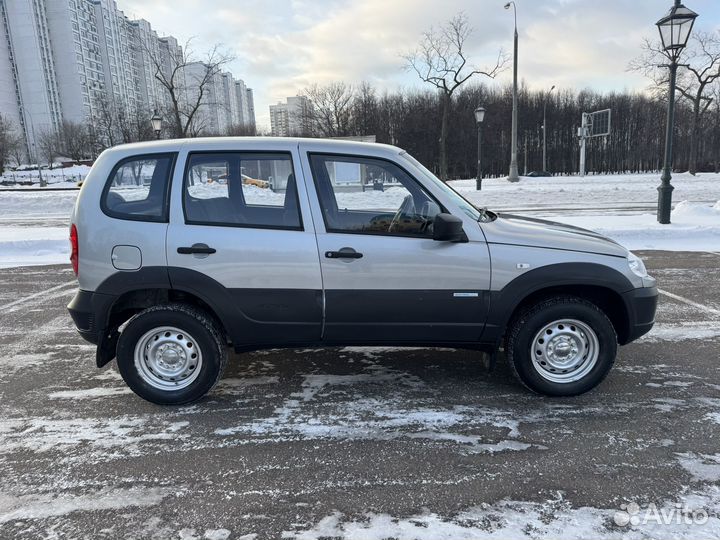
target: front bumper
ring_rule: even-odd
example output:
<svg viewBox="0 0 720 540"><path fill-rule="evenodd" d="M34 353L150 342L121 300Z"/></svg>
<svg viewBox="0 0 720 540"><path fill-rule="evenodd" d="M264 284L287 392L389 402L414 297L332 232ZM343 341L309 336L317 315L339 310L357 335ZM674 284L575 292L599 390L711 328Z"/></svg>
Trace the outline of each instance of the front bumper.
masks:
<svg viewBox="0 0 720 540"><path fill-rule="evenodd" d="M628 316L628 334L622 338L621 346L633 341L648 333L652 328L654 324L656 311L658 300L658 291L656 286L633 289L623 294L623 299L625 303Z"/></svg>

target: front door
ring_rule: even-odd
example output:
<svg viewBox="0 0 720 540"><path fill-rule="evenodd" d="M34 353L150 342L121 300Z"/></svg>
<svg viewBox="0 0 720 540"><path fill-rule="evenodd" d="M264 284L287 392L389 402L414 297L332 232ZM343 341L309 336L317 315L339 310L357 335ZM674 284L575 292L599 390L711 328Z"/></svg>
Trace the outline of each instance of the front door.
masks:
<svg viewBox="0 0 720 540"><path fill-rule="evenodd" d="M195 294L223 313L222 318L236 345L256 346L315 342L320 339L322 318L322 288L315 236L303 184L296 181L293 158L297 152L204 151L188 154L181 182L176 181L173 193L172 213L167 236L167 256L171 283L174 288Z"/></svg>
<svg viewBox="0 0 720 540"><path fill-rule="evenodd" d="M319 205L315 222L325 296L325 321L322 339L329 342L370 343L402 342L415 343L474 342L479 340L484 326L489 302L490 268L488 249L485 242L452 243L432 241L432 225L435 215L445 210L412 176L394 162L376 158L310 153L304 163L311 171Z"/></svg>

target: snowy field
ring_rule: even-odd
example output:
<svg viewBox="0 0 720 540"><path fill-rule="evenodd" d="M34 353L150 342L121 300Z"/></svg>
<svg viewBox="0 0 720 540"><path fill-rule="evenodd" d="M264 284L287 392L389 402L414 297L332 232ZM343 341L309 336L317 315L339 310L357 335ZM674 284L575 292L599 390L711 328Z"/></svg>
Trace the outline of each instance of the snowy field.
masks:
<svg viewBox="0 0 720 540"><path fill-rule="evenodd" d="M49 170L42 170L41 172L43 179L49 187L58 188L70 188L77 187L77 183L82 181L90 171L90 167L85 165L75 165L75 166L64 168L57 168ZM28 171L7 171L2 175L0 175L0 183L4 184L33 182L39 184L39 180L40 173L36 170L30 170Z"/></svg>
<svg viewBox="0 0 720 540"><path fill-rule="evenodd" d="M491 179L483 181L483 189L479 192L475 190L475 179L452 182L453 187L476 205L486 206L490 209L562 222L599 232L617 241L630 249L712 251L720 251L720 174L703 173L696 176L685 174L674 174L672 182L674 186L672 225L659 225L656 218L658 174L620 175L597 175L584 177L522 178L518 184L509 184L505 179Z"/></svg>
<svg viewBox="0 0 720 540"><path fill-rule="evenodd" d="M501 179L484 180L482 192L475 191L475 180L454 181L452 185L475 204L495 210L563 222L600 232L616 240L630 249L703 251L720 251L720 174L705 173L694 177L688 174L675 174L674 208L671 226L661 226L656 220L658 174L539 178L524 178L515 185ZM0 267L62 263L68 261L67 222L78 191L0 191ZM340 203L350 208L377 207L379 199L401 203L404 191L392 188L384 193L374 191L338 193ZM284 195L245 185L250 202L257 204L282 204ZM204 196L219 196L227 189L225 185L197 186ZM74 187L74 182L50 184L54 186Z"/></svg>

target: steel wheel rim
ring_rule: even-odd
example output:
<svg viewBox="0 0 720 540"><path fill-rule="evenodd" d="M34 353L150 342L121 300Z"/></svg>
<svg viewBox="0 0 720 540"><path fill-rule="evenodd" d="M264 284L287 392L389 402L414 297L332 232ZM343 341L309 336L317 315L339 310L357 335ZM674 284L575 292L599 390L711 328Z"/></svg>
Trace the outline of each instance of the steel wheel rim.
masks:
<svg viewBox="0 0 720 540"><path fill-rule="evenodd" d="M533 366L540 376L549 381L564 384L578 381L587 375L596 365L599 357L599 340L595 332L590 326L583 322L571 319L564 319L554 321L544 326L535 336L532 342L530 352Z"/></svg>
<svg viewBox="0 0 720 540"><path fill-rule="evenodd" d="M134 353L134 361L137 372L144 382L157 389L168 391L183 389L192 384L199 376L202 365L202 354L196 340L187 332L176 327L164 326L155 328L145 333L137 342Z"/></svg>

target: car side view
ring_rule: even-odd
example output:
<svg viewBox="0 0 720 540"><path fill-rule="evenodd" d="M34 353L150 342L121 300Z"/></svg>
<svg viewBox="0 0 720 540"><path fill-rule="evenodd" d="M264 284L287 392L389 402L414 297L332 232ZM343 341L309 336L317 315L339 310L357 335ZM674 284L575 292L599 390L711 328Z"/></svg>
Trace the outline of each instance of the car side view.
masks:
<svg viewBox="0 0 720 540"><path fill-rule="evenodd" d="M80 287L68 309L82 337L96 345L98 368L115 359L124 380L137 395L157 404L184 404L205 396L223 375L230 345L237 352L263 349L353 345L434 346L475 349L495 355L501 348L520 382L535 392L553 396L572 396L591 390L603 380L616 360L617 348L649 332L654 322L658 289L639 258L608 238L579 228L476 208L404 151L393 146L342 141L282 138L215 138L149 142L113 147L99 157L81 188L70 222L71 259Z"/></svg>

